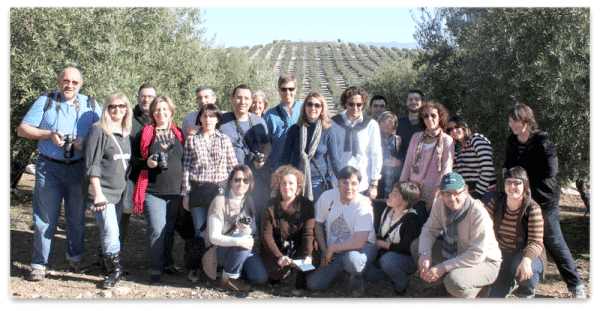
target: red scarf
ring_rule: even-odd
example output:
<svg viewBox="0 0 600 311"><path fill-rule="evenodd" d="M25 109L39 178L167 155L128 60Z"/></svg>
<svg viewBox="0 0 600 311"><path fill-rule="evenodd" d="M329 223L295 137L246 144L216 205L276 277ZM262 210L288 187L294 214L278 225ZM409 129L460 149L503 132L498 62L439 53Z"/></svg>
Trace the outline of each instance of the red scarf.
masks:
<svg viewBox="0 0 600 311"><path fill-rule="evenodd" d="M148 170L146 169L141 170L135 187L133 196L134 204L134 212L143 213L143 205L145 198L146 190L148 183ZM140 146L142 158L147 160L148 156L148 150L150 146L153 142L155 137L155 129L152 125L148 125L143 128L142 132ZM171 128L173 132L180 141L183 146L185 144L185 140L181 131L177 126L173 124Z"/></svg>

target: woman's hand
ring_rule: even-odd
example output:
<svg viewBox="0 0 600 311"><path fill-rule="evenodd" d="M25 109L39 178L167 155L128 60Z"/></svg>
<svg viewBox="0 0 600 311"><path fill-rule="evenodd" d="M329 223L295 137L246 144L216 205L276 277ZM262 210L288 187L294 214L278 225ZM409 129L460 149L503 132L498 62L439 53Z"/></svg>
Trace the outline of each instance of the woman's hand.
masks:
<svg viewBox="0 0 600 311"><path fill-rule="evenodd" d="M246 235L239 238L239 247L250 250L253 246L254 244L254 240L251 235Z"/></svg>
<svg viewBox="0 0 600 311"><path fill-rule="evenodd" d="M185 195L187 196L183 196L182 200L182 204L184 209L189 212L190 211L189 208L189 196Z"/></svg>
<svg viewBox="0 0 600 311"><path fill-rule="evenodd" d="M147 160L147 166L152 169L157 167L158 165L157 161L155 161L153 160L153 156L150 156Z"/></svg>
<svg viewBox="0 0 600 311"><path fill-rule="evenodd" d="M388 250L391 244L392 243L382 240L377 240L376 243L377 248L379 249L383 249Z"/></svg>
<svg viewBox="0 0 600 311"><path fill-rule="evenodd" d="M284 256L280 258L277 263L278 263L279 266L284 267L290 265L292 263L292 259L286 256Z"/></svg>
<svg viewBox="0 0 600 311"><path fill-rule="evenodd" d="M520 264L517 269L515 276L516 277L520 275L520 279L519 280L520 282L526 280L530 279L533 275L533 271L531 267L531 259L527 257L523 257L523 258Z"/></svg>
<svg viewBox="0 0 600 311"><path fill-rule="evenodd" d="M243 224L238 221L236 223L236 227L242 232L250 235L252 233L252 229L251 229L250 225Z"/></svg>
<svg viewBox="0 0 600 311"><path fill-rule="evenodd" d="M304 259L303 264L306 265L312 265L312 257L308 256Z"/></svg>

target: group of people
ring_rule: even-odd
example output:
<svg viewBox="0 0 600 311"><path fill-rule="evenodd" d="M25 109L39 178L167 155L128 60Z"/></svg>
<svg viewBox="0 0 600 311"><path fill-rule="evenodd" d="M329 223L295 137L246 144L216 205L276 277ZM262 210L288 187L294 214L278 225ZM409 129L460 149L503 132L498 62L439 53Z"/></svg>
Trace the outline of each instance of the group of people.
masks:
<svg viewBox="0 0 600 311"><path fill-rule="evenodd" d="M59 92L41 96L30 109L17 129L18 136L39 141L33 204L34 244L29 281L44 280L63 198L67 223L67 259L72 270L83 271L85 211L89 208L100 228L101 262L108 272L102 287L113 288L124 275L121 253L131 213L141 213L146 221L147 256L151 283L159 283L163 274L181 275L172 254L176 230L186 242L185 264L190 281L197 282L203 273L229 291L248 291L252 284L277 283L294 274L296 289L324 290L341 272L349 273L349 289L355 298L364 295L365 281L390 279L398 295L405 295L410 275L418 272L426 289L417 296L428 297L448 293L456 297L505 297L511 294L532 298L546 262L546 251L552 256L573 297L585 297L584 287L561 232L558 217L557 156L548 135L538 129L532 110L524 104L515 105L507 114L512 133L507 140L507 158L502 168L503 187L497 189L491 144L483 135L472 132L460 116L451 117L441 103L425 102L423 92L414 89L407 94L408 116L399 118L390 111L384 95L370 96L361 86L350 86L339 98L344 112L331 117L323 94L310 92L302 102L296 101L296 81L293 75L282 74L277 82L281 103L270 108L264 93L243 84L232 89L232 112L221 111L212 86L199 87L195 93L199 110L185 115L181 128L173 122L176 107L168 96L160 95L151 83L141 85L134 109L122 93L110 94L101 108L93 98L78 93L84 81L78 68L65 68L58 77Z"/></svg>

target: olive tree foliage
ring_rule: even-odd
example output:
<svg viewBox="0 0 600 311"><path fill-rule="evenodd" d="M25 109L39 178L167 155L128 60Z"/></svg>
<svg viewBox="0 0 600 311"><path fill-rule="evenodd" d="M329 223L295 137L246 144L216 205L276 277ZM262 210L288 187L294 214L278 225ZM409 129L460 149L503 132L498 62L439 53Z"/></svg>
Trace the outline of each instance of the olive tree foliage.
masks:
<svg viewBox="0 0 600 311"><path fill-rule="evenodd" d="M236 79L248 84L267 85L269 77L264 73L260 63L251 66L242 52L227 56L224 49L213 49L213 39L206 38L201 9L191 8L12 8L10 12L10 53L11 187L16 186L26 165L31 161L37 142L16 137L16 128L32 104L39 96L58 90L57 79L61 70L70 65L81 70L84 83L79 93L94 96L102 107L105 98L113 92L121 92L127 96L134 107L137 102L136 97L139 86L150 82L156 86L158 94L169 96L176 105L175 121L179 124L185 114L196 109L195 90L201 85L211 85L216 88L219 99L231 98L229 89L233 89ZM226 78L234 75L235 79Z"/></svg>
<svg viewBox="0 0 600 311"><path fill-rule="evenodd" d="M507 109L517 103L528 104L534 111L540 128L549 133L558 153L559 165L558 181L563 186L572 181L589 181L590 163L590 8L439 8L434 11L422 10L415 37L424 51L415 63L419 68L419 77L428 97L444 104L452 114L459 114L464 117L474 132L482 133L492 142L497 171L504 162L506 140L511 132L507 125Z"/></svg>
<svg viewBox="0 0 600 311"><path fill-rule="evenodd" d="M414 57L408 57L396 62L382 64L378 69L362 82L361 86L369 93L371 97L375 95L383 95L386 99L388 103L388 110L392 111L398 116L403 116L408 114L408 110L405 104L408 91L412 89L419 88L418 81L418 71L414 68L413 63Z"/></svg>

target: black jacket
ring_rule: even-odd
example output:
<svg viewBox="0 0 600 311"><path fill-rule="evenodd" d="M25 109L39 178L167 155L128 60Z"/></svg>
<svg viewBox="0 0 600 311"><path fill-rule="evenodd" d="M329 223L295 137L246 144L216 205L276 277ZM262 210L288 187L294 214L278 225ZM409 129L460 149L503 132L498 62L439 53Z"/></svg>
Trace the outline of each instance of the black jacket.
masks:
<svg viewBox="0 0 600 311"><path fill-rule="evenodd" d="M514 134L510 135L507 141L506 154L506 160L502 168L509 169L513 167L520 166L524 168L527 172L530 183L533 200L539 204L543 211L557 207L560 199L560 189L555 178L558 171L558 160L555 148L547 133L542 131L538 131L533 133L525 144L525 150L519 155L518 146L522 145Z"/></svg>

